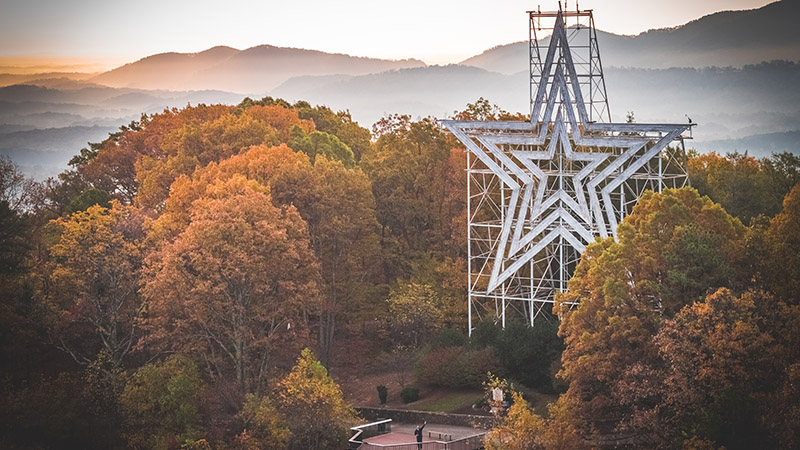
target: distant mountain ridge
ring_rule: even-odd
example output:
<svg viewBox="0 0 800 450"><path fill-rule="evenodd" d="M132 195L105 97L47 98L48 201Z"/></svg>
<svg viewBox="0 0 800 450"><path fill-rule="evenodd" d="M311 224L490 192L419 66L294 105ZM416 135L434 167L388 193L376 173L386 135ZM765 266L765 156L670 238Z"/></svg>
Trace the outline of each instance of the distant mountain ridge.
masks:
<svg viewBox="0 0 800 450"><path fill-rule="evenodd" d="M795 20L800 13L800 0L783 0L752 10L720 12L705 16L678 27L652 30L633 36L622 36L598 30L598 43L604 67L624 67L662 69L673 67L688 67L731 66L736 67L779 59L794 61L800 60L800 29ZM528 70L528 41L523 41L495 47L459 63L502 73L511 74ZM600 12L595 19L602 29L603 18ZM540 41L540 45L547 45L550 39L546 38Z"/></svg>
<svg viewBox="0 0 800 450"><path fill-rule="evenodd" d="M633 111L638 122L670 123L686 121L685 113L700 125L695 129L695 138L700 141L740 139L750 135L800 130L800 90L795 87L800 77L800 63L772 62L738 68L677 68L665 69L607 68L605 75L613 121L624 121L627 111ZM287 81L269 94L292 102L301 99L317 104L324 104L334 109L349 109L355 120L365 124L372 123L387 113L406 113L414 117L432 115L442 119L482 96L510 112L526 112L529 106L527 73L520 72L509 75L469 66L451 65L409 69L360 76L324 77L299 77ZM757 141L746 141L752 151L758 150ZM800 152L800 140L794 148L786 147L786 151ZM783 143L798 135L793 134L781 137Z"/></svg>
<svg viewBox="0 0 800 450"><path fill-rule="evenodd" d="M165 53L153 55L92 77L85 81L112 87L123 88L174 90L218 90L256 96L265 94L291 78L304 76L365 75L394 70L425 67L425 63L417 59L393 60L362 57L304 49L261 45L242 50L220 45L198 53ZM679 67L743 66L778 59L800 61L800 27L796 26L796 18L800 13L800 0L782 0L757 9L741 11L726 11L708 15L674 28L651 30L635 36L623 36L598 30L600 52L604 67L625 67L655 69ZM513 74L528 71L528 42L524 41L492 48L459 63L505 74ZM596 19L602 29L603 17L599 13ZM548 45L545 37L541 45Z"/></svg>
<svg viewBox="0 0 800 450"><path fill-rule="evenodd" d="M415 59L391 60L361 57L302 49L263 45L241 50L220 46L197 53L164 53L150 56L93 77L88 81L112 87L122 87L143 89L196 90L214 89L245 94L263 94L292 77L304 75L360 75L390 70L426 66L423 62Z"/></svg>

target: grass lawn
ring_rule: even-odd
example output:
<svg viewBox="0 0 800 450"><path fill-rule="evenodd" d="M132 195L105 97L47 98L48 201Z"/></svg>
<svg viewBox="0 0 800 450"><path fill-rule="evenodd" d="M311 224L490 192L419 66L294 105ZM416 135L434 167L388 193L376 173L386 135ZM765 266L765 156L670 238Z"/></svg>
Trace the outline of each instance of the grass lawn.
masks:
<svg viewBox="0 0 800 450"><path fill-rule="evenodd" d="M469 408L483 396L482 391L464 391L442 392L432 398L424 398L408 405L406 406L410 409L425 411L451 412L462 411Z"/></svg>

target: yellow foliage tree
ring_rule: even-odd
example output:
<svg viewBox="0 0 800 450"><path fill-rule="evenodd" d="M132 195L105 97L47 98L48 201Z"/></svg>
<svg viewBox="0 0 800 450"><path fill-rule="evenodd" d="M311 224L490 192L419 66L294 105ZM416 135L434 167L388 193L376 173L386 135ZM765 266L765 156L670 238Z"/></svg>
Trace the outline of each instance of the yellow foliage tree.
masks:
<svg viewBox="0 0 800 450"><path fill-rule="evenodd" d="M50 248L51 264L45 268L44 279L39 295L41 300L54 312L55 318L52 335L58 347L66 351L80 364L90 364L102 349L111 359L112 367L119 367L139 337L136 320L142 312L142 304L138 291L141 262L141 222L132 209L113 200L110 209L97 205L66 218L61 218L53 222L57 238Z"/></svg>
<svg viewBox="0 0 800 450"><path fill-rule="evenodd" d="M485 441L486 450L530 450L545 449L544 440L545 420L533 412L520 393L512 392L513 403L509 408L506 416L501 423L490 431L487 435Z"/></svg>
<svg viewBox="0 0 800 450"><path fill-rule="evenodd" d="M316 359L311 351L306 348L302 352L291 372L278 384L275 393L279 409L288 422L291 433L288 448L294 450L313 450L338 449L346 447L349 429L358 417L352 407L345 402L341 389L329 376L324 366Z"/></svg>

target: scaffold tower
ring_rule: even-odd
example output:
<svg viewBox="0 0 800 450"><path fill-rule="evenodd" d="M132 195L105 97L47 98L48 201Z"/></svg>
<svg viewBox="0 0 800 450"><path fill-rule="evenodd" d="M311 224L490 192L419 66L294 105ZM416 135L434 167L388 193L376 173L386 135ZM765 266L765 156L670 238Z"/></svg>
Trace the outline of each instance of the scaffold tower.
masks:
<svg viewBox="0 0 800 450"><path fill-rule="evenodd" d="M564 291L585 247L597 238L616 237L617 225L631 210L645 190L661 191L665 187L681 187L688 183L684 142L690 136L692 123L666 124L612 123L607 97L592 10L562 11L560 3L557 11L529 11L530 101L530 121L440 121L467 147L467 160L469 311L469 334L480 320L492 320L504 327L510 314L521 316L532 326L538 318L551 318L560 313L552 310L555 293Z"/></svg>

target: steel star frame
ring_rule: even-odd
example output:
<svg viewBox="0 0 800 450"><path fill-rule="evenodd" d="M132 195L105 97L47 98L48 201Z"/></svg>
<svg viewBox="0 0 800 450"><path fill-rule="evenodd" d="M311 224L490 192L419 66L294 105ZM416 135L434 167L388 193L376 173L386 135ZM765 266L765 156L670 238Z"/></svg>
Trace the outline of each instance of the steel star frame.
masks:
<svg viewBox="0 0 800 450"><path fill-rule="evenodd" d="M611 123L592 11L561 11L551 12L529 11L530 36L531 118L530 122L440 121L466 146L468 186L469 334L477 321L491 319L505 326L508 311L521 314L532 327L537 317L553 317L546 306L552 305L555 293L564 291L585 247L597 238L616 237L617 225L631 210L644 191L683 186L688 183L684 142L693 124ZM544 54L545 39L538 40L537 34L550 34Z"/></svg>

